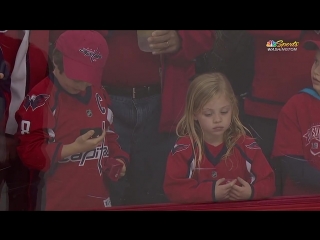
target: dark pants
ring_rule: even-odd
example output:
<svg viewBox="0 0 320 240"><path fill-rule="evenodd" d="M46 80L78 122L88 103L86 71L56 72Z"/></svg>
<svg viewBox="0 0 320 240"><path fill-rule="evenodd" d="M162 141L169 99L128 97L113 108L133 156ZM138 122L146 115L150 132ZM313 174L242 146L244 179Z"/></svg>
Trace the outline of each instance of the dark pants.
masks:
<svg viewBox="0 0 320 240"><path fill-rule="evenodd" d="M168 202L163 191L163 182L167 157L176 139L175 134L160 134L158 130L161 110L161 96L158 94L156 95L140 99L134 99L126 97L111 95L111 109L114 115L113 123L115 128L115 132L119 135L118 141L122 148L130 154L130 164L127 169L126 175L117 182L107 180L113 206L159 203Z"/></svg>
<svg viewBox="0 0 320 240"><path fill-rule="evenodd" d="M276 130L277 124L277 120L258 117L247 115L245 115L244 120L244 125L249 129L251 133L258 143L271 166L275 172L276 178L276 191L275 196L279 196L282 195L281 172L281 166L280 161L273 160L271 158Z"/></svg>
<svg viewBox="0 0 320 240"><path fill-rule="evenodd" d="M16 161L13 161L8 164L4 165L4 164L0 165L0 182L2 187L5 182L7 184L8 194L8 211L27 211L29 207L29 199L28 195L29 181L29 170L23 165L19 159L16 159Z"/></svg>

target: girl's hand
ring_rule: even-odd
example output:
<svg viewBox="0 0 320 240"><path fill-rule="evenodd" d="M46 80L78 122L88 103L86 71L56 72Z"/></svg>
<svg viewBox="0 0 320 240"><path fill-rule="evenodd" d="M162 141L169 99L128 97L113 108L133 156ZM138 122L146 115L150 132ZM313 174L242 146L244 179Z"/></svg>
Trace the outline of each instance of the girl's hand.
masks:
<svg viewBox="0 0 320 240"><path fill-rule="evenodd" d="M225 178L220 178L222 179L218 179L215 186L215 200L218 201L225 201L229 199L229 193L232 188L237 180L238 179L235 179L232 181L228 183L224 184L222 184L225 180Z"/></svg>
<svg viewBox="0 0 320 240"><path fill-rule="evenodd" d="M230 191L229 194L229 199L233 201L240 200L248 200L250 197L252 193L252 189L249 183L242 179L243 178L238 177L237 179L242 186L234 185L233 186Z"/></svg>

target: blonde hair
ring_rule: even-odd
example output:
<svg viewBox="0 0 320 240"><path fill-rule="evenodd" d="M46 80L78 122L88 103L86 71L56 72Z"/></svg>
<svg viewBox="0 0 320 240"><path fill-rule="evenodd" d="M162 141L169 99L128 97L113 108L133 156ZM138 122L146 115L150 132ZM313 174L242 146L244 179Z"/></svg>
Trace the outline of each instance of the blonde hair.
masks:
<svg viewBox="0 0 320 240"><path fill-rule="evenodd" d="M187 93L186 104L184 114L177 126L176 132L179 137L189 136L191 140L192 145L195 156L196 166L200 167L200 163L204 154L204 141L203 132L198 122L194 120L194 115L202 110L205 104L206 104L214 97L223 94L228 98L232 107L232 112L231 123L228 129L224 133L223 140L227 147L227 151L223 158L230 156L237 140L242 136L246 136L246 131L250 133L248 129L244 127L239 118L239 113L238 102L231 85L227 78L224 74L217 72L212 73L205 73L198 76L191 82Z"/></svg>

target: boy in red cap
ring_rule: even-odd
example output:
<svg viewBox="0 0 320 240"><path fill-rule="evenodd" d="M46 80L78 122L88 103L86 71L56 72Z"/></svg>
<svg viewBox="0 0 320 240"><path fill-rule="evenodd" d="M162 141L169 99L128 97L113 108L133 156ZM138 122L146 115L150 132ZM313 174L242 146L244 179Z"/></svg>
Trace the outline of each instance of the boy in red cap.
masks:
<svg viewBox="0 0 320 240"><path fill-rule="evenodd" d="M282 109L279 115L273 151L273 157L281 162L283 170L282 176L284 185L283 190L283 195L299 195L320 194L320 116L319 112L320 106L320 41L313 41L309 40L304 43L304 49L315 51L314 61L311 70L311 80L312 86L301 90L298 94L294 95L285 105ZM306 79L304 81L310 81Z"/></svg>
<svg viewBox="0 0 320 240"><path fill-rule="evenodd" d="M52 73L33 88L25 98L16 115L18 126L17 136L19 140L17 151L23 163L30 168L40 172L40 182L37 186L37 210L97 210L112 206L108 190L103 180L103 176L107 176L115 181L125 174L128 154L122 150L117 142L118 137L113 130L113 114L109 107L109 99L107 93L100 85L102 74L109 52L107 43L99 32L86 30L74 30L64 32L58 39L53 54L53 61L54 69Z"/></svg>

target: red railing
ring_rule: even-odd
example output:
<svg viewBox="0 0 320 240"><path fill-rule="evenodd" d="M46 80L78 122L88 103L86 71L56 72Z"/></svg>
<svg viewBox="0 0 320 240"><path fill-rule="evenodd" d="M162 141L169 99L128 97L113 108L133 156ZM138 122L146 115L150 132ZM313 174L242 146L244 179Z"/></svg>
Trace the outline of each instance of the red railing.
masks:
<svg viewBox="0 0 320 240"><path fill-rule="evenodd" d="M259 200L243 201L235 202L213 203L191 204L165 204L143 205L136 206L114 207L107 209L107 211L320 211L320 196L301 196L297 197L282 197L264 200Z"/></svg>

